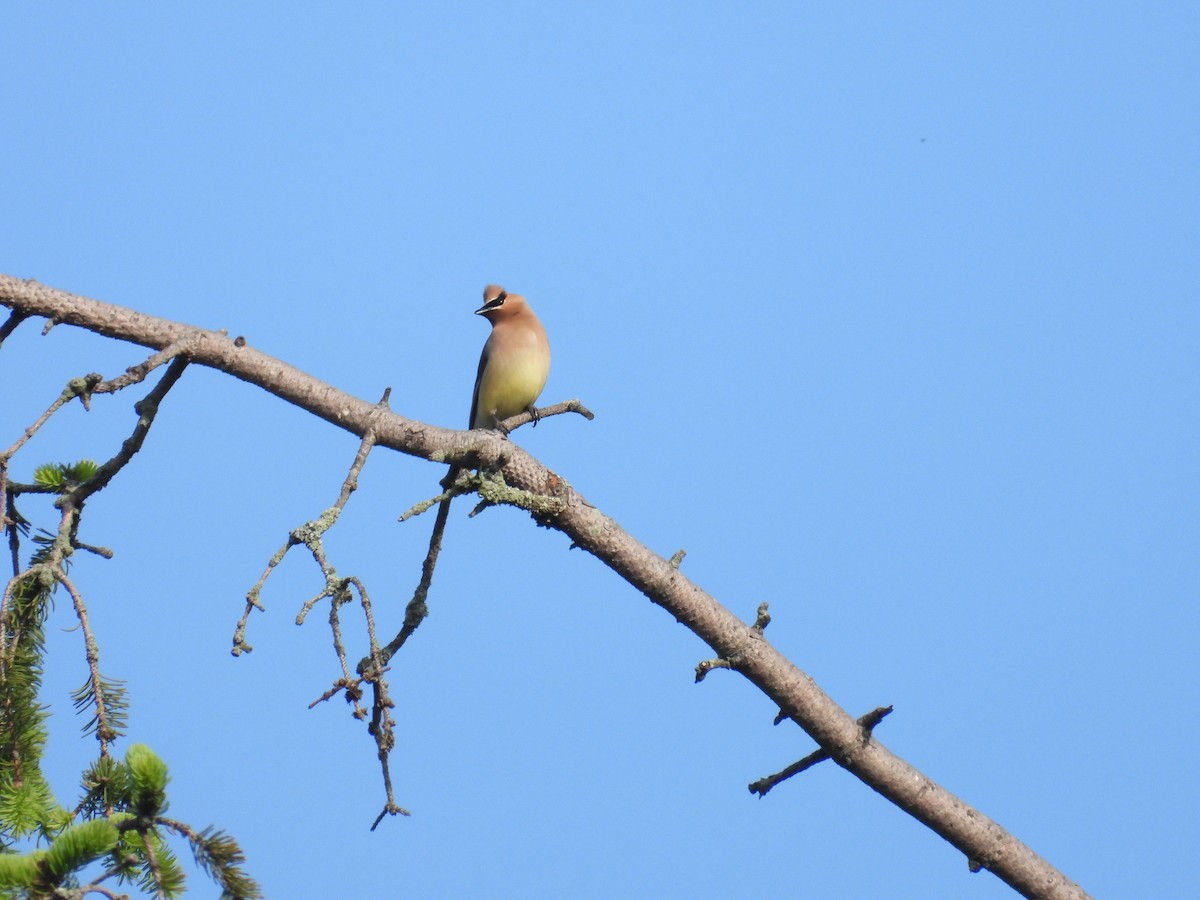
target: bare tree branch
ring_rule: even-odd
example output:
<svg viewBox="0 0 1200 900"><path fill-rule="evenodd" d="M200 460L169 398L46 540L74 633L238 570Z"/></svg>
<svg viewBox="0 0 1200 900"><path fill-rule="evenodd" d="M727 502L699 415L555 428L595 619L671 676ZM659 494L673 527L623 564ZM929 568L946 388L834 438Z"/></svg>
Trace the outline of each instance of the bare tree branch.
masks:
<svg viewBox="0 0 1200 900"><path fill-rule="evenodd" d="M168 321L8 276L0 276L0 304L24 316L39 316L159 350L186 339L190 362L218 369L257 386L360 437L374 429L377 444L417 457L497 473L508 488L546 501L533 515L537 523L560 530L576 545L596 557L706 642L718 657L747 678L805 730L835 762L959 849L973 867L987 868L1026 897L1077 898L1086 896L1082 889L1011 834L900 758L875 738L769 642L682 574L675 564L636 541L615 521L589 503L565 480L496 432L464 432L428 426L392 413L378 415L375 405L350 395L223 334Z"/></svg>

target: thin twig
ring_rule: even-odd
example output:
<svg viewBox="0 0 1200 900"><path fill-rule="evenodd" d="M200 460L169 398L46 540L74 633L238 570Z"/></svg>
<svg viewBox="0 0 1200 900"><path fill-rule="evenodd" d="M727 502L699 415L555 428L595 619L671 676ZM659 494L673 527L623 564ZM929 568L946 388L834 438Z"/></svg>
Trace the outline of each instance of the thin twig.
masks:
<svg viewBox="0 0 1200 900"><path fill-rule="evenodd" d="M175 342L156 352L141 363L127 368L124 374L113 379L103 381L95 386L93 393L114 393L144 380L150 372L180 356L185 356L191 340L186 338Z"/></svg>
<svg viewBox="0 0 1200 900"><path fill-rule="evenodd" d="M99 667L99 647L91 628L86 606L80 593L60 567L55 573L58 580L71 596L76 616L80 623L85 643L85 657L88 667L94 700L96 723L96 737L100 744L100 757L108 757L109 743L118 735L118 730L110 720L103 688L103 682Z"/></svg>
<svg viewBox="0 0 1200 900"><path fill-rule="evenodd" d="M186 358L176 357L171 362L166 372L157 384L134 408L139 417L132 433L122 444L117 454L100 466L94 475L72 491L80 506L90 496L103 489L142 447L157 414L160 403L182 375L189 362Z"/></svg>
<svg viewBox="0 0 1200 900"><path fill-rule="evenodd" d="M2 346L5 339L10 336L23 321L31 316L27 313L13 309L4 323L0 327L0 346Z"/></svg>
<svg viewBox="0 0 1200 900"><path fill-rule="evenodd" d="M245 608L235 627L231 652L235 657L254 649L245 639L248 622L253 610L265 611L261 598L261 593L267 579L292 547L302 543L307 546L325 577L325 584L322 591L304 603L297 617L297 623L302 624L309 611L322 599L335 596L342 587L334 569L326 560L322 543L324 534L333 527L352 494L358 488L358 478L372 449L376 443L376 432L369 428L362 438L354 459L341 487L337 501L318 517L293 530L284 543L271 557L259 578L247 593ZM388 410L388 401L391 389L387 387L376 407L377 414Z"/></svg>
<svg viewBox="0 0 1200 900"><path fill-rule="evenodd" d="M531 422L535 424L542 419L569 413L576 413L589 420L593 420L596 416L578 399L573 399L528 411L524 411L505 420L502 424L502 429L506 434L519 427Z"/></svg>
<svg viewBox="0 0 1200 900"><path fill-rule="evenodd" d="M777 773L758 780L748 785L749 791L762 797L775 786L823 761L831 758L831 754L824 748L820 748ZM892 706L877 708L862 716L857 720L862 732L864 743L868 741L875 727L894 710Z"/></svg>
<svg viewBox="0 0 1200 900"><path fill-rule="evenodd" d="M391 715L391 711L396 704L390 698L387 682L380 673L371 678L373 692L372 719L368 729L376 741L378 757L384 782L386 801L384 809L372 824L371 831L375 830L385 814L411 816L409 811L396 804L390 770L390 753L395 745L395 721Z"/></svg>
<svg viewBox="0 0 1200 900"><path fill-rule="evenodd" d="M91 893L98 893L111 900L120 900L121 897L126 897L129 895L120 895L96 883L101 879L97 879L97 881L79 888L84 894ZM109 873L100 877L105 878L114 873Z"/></svg>
<svg viewBox="0 0 1200 900"><path fill-rule="evenodd" d="M366 682L365 678L352 679L340 679L334 682L331 687L308 705L307 709L313 709L322 703L326 702L341 693L345 692L348 702L357 704L362 695L362 685ZM360 715L356 708L355 718L364 718L366 714Z"/></svg>
<svg viewBox="0 0 1200 900"><path fill-rule="evenodd" d="M8 461L49 419L59 409L71 400L91 390L92 386L102 380L98 373L80 378L72 379L60 394L40 416L37 420L25 429L20 437L6 450L0 453L0 467L6 466Z"/></svg>
<svg viewBox="0 0 1200 900"><path fill-rule="evenodd" d="M151 838L151 828L139 828L138 831L141 836L142 848L145 854L148 867L153 878L157 898L164 898L165 896L162 886L162 871Z"/></svg>
<svg viewBox="0 0 1200 900"><path fill-rule="evenodd" d="M343 580L340 589L331 599L329 618L335 651L343 673L343 681L348 682L352 681L348 666L344 644L342 639L339 611L340 607L352 599L347 581Z"/></svg>
<svg viewBox="0 0 1200 900"><path fill-rule="evenodd" d="M428 615L427 598L442 545L443 536L448 519L450 504L454 494L450 494L440 501L426 556L422 564L421 577L412 597L406 607L402 626L396 635L379 653L380 664L386 665ZM364 673L376 664L374 660L364 659L359 665L359 671Z"/></svg>
<svg viewBox="0 0 1200 900"><path fill-rule="evenodd" d="M358 590L366 624L369 644L376 671L382 671L384 662L380 654L373 612L369 596L363 583L356 577L351 576L346 579L349 584L353 584Z"/></svg>
<svg viewBox="0 0 1200 900"><path fill-rule="evenodd" d="M19 571L20 524L23 521L15 506L15 497L9 495L4 488L3 477L5 473L4 469L0 466L0 503L4 503L3 520L3 527L7 531L12 570L14 575Z"/></svg>
<svg viewBox="0 0 1200 900"><path fill-rule="evenodd" d="M325 585L321 592L305 602L295 619L296 625L302 625L311 609L321 600L327 597L336 598L342 590L343 581L337 576L336 569L327 561L322 539L325 532L336 522L340 511L335 507L329 509L321 518L298 529L293 533L308 549L320 568L325 578Z"/></svg>

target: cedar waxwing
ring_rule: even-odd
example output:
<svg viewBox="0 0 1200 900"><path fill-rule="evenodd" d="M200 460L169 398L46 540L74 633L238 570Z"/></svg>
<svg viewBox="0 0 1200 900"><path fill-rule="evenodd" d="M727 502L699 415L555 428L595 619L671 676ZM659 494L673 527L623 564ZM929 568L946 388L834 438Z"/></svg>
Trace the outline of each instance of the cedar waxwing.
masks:
<svg viewBox="0 0 1200 900"><path fill-rule="evenodd" d="M496 428L498 423L523 411L532 409L547 380L550 366L550 349L545 330L523 297L508 293L498 285L488 285L484 290L482 307L474 312L490 320L492 330L480 357L468 428Z"/></svg>

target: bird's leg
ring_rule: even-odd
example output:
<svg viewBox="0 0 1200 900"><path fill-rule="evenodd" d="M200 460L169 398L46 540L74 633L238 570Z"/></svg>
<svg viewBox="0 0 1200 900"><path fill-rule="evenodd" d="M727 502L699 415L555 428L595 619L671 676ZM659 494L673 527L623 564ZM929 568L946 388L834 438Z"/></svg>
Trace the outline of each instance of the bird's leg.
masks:
<svg viewBox="0 0 1200 900"><path fill-rule="evenodd" d="M538 410L532 402L526 407L526 411L531 415L533 427L536 427L541 416Z"/></svg>

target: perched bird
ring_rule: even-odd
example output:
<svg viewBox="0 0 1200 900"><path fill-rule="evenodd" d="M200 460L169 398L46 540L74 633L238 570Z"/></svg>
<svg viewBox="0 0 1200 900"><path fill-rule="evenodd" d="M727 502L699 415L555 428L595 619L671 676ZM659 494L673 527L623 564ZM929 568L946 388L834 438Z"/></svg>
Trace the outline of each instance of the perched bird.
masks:
<svg viewBox="0 0 1200 900"><path fill-rule="evenodd" d="M493 328L482 352L476 377L468 428L500 429L504 420L528 409L536 415L534 405L548 378L550 363L550 350L545 330L522 296L509 294L499 285L488 285L484 290L482 307L475 311L489 320ZM445 493L438 503L438 511L420 581L409 606L410 611L422 607L430 587L446 524L456 481L463 468L460 464L451 464L441 483ZM410 624L408 614L401 635L416 627L424 616L423 611Z"/></svg>
<svg viewBox="0 0 1200 900"><path fill-rule="evenodd" d="M474 312L489 320L493 328L482 352L478 368L469 420L469 428L496 429L503 420L526 410L531 411L547 380L550 366L550 350L546 332L523 296L508 293L498 285L488 285L484 290L482 307Z"/></svg>

